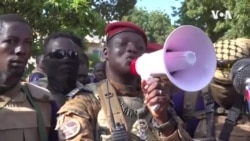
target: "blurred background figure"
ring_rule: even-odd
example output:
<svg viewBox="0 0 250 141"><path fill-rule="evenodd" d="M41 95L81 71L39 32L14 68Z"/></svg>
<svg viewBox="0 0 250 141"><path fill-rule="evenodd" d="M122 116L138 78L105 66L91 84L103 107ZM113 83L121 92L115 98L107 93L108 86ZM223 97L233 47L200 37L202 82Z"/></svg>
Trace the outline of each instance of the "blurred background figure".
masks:
<svg viewBox="0 0 250 141"><path fill-rule="evenodd" d="M98 82L102 80L106 79L105 63L106 62L99 62L95 64L94 68L94 72L93 73L95 77L95 78L94 82Z"/></svg>
<svg viewBox="0 0 250 141"><path fill-rule="evenodd" d="M34 82L40 79L41 78L42 78L46 77L46 73L44 72L43 65L43 61L42 63L44 56L42 53L40 56L39 54L36 58L36 65L37 65L29 76L28 75L27 81L30 82Z"/></svg>
<svg viewBox="0 0 250 141"><path fill-rule="evenodd" d="M79 57L80 59L80 61L78 73L78 80L81 84L85 85L92 82L93 80L92 81L89 75L88 76L89 68L89 60L88 56L84 53L81 53Z"/></svg>
<svg viewBox="0 0 250 141"><path fill-rule="evenodd" d="M150 53L161 49L164 47L162 45L155 43L148 43L146 53Z"/></svg>

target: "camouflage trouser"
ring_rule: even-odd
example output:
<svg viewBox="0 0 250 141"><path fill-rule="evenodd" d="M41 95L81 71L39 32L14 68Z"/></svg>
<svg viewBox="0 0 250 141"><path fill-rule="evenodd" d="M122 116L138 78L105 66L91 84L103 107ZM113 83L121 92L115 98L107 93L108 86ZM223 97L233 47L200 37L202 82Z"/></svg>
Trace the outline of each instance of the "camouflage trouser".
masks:
<svg viewBox="0 0 250 141"><path fill-rule="evenodd" d="M231 132L229 141L250 141L250 121L247 119L243 119L239 121L238 121L236 126L234 127L232 132ZM215 119L215 131L217 141L220 134L222 129L225 122L226 116L216 116ZM206 120L204 119L202 120L201 120L197 127L196 131L195 132L195 138L201 138L201 139L206 137ZM203 141L202 139L201 141Z"/></svg>

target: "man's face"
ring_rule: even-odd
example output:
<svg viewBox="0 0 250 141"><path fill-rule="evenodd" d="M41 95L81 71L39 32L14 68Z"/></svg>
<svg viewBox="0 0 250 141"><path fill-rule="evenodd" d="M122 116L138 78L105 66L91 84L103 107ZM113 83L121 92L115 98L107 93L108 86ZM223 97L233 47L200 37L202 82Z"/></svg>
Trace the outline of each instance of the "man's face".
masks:
<svg viewBox="0 0 250 141"><path fill-rule="evenodd" d="M55 65L56 66L60 64L60 72L63 73L77 73L79 63L79 59L78 55L80 51L80 48L71 40L67 38L58 38L50 40L47 46L47 53L44 57L45 63L43 64L45 67L47 71L56 71L55 68L51 67L51 65ZM75 65L71 63L68 62L73 60L75 60L77 61L77 65ZM74 68L74 69L72 68L73 66Z"/></svg>
<svg viewBox="0 0 250 141"><path fill-rule="evenodd" d="M88 71L89 69L86 63L82 62L80 62L78 73L78 81L85 85L86 84L90 83L90 80L88 76Z"/></svg>
<svg viewBox="0 0 250 141"><path fill-rule="evenodd" d="M44 68L46 75L47 73L48 81L48 87L52 88L59 93L66 94L76 87L75 86L77 79L79 64L79 57L80 47L76 45L73 41L67 38L58 38L50 40L47 46L47 54L45 54L43 61Z"/></svg>
<svg viewBox="0 0 250 141"><path fill-rule="evenodd" d="M83 53L84 54L80 54L79 59L80 57L80 61L78 73L78 81L82 83L83 85L87 84L91 82L88 76L89 68L87 55Z"/></svg>
<svg viewBox="0 0 250 141"><path fill-rule="evenodd" d="M105 72L105 68L104 63L97 63L95 66L94 71L94 75L97 82L98 82L106 78Z"/></svg>
<svg viewBox="0 0 250 141"><path fill-rule="evenodd" d="M146 46L145 42L142 37L138 34L133 32L123 32L114 36L109 42L108 47L107 46L104 50L104 56L107 61L108 61L109 65L110 68L122 74L125 74L130 73L130 65L132 61L133 60L138 57L142 55L145 51L146 50Z"/></svg>
<svg viewBox="0 0 250 141"><path fill-rule="evenodd" d="M71 40L67 38L59 37L61 38L58 38L50 40L47 46L48 46L47 54L55 51L59 49L68 51L70 50L78 52L80 52L80 48Z"/></svg>
<svg viewBox="0 0 250 141"><path fill-rule="evenodd" d="M29 25L19 22L3 22L0 26L0 67L0 84L7 85L5 86L10 86L16 84L21 78L25 70L25 65L26 67L27 62L31 55L32 45L32 30Z"/></svg>

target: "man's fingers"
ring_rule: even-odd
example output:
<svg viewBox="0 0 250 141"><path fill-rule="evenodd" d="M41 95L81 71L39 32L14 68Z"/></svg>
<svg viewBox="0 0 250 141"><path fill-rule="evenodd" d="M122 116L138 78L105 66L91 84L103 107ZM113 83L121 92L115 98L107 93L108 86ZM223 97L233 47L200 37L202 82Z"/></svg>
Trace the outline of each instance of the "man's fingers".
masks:
<svg viewBox="0 0 250 141"><path fill-rule="evenodd" d="M151 107L152 106L156 104L160 104L162 106L166 104L168 104L169 100L170 99L166 96L159 96L155 97L149 100L148 103Z"/></svg>

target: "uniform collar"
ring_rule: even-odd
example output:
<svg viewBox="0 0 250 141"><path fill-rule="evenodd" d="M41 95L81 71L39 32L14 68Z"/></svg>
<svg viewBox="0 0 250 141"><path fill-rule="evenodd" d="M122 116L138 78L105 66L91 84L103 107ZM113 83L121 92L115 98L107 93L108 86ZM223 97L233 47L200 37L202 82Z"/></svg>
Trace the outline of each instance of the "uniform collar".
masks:
<svg viewBox="0 0 250 141"><path fill-rule="evenodd" d="M8 91L1 95L0 96L0 103L5 102L9 100L14 98L17 94L19 94L20 91L22 86L20 82L17 84L17 85Z"/></svg>
<svg viewBox="0 0 250 141"><path fill-rule="evenodd" d="M135 85L126 85L122 84L110 79L108 79L108 80L114 88L116 91L118 95L122 95L133 96L141 96L141 94L142 92L137 89L139 88Z"/></svg>

